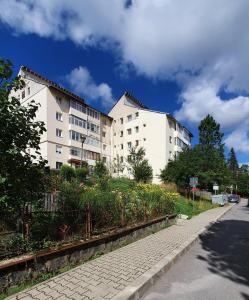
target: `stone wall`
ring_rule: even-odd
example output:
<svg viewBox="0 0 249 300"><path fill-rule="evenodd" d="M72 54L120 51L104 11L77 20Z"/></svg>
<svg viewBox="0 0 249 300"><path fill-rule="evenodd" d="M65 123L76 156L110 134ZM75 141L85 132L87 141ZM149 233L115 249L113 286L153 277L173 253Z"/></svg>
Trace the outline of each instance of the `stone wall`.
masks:
<svg viewBox="0 0 249 300"><path fill-rule="evenodd" d="M88 260L98 254L101 254L109 252L117 248L125 245L159 230L175 222L176 215L169 216L163 217L127 229L123 229L117 232L104 237L98 238L83 242L79 242L64 246L59 249L53 249L40 251L33 255L28 255L7 261L0 264L0 292L2 292L11 286L29 280L38 278L40 274L50 272L56 271L68 265L74 265Z"/></svg>

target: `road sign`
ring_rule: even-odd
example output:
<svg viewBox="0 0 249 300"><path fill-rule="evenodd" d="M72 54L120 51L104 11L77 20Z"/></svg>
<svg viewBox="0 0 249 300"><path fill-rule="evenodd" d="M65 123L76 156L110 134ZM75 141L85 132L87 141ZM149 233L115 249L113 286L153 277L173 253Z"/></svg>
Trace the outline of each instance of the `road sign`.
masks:
<svg viewBox="0 0 249 300"><path fill-rule="evenodd" d="M191 177L190 180L190 186L195 187L198 185L198 177Z"/></svg>
<svg viewBox="0 0 249 300"><path fill-rule="evenodd" d="M198 191L200 189L195 187L194 187L190 190L194 191Z"/></svg>
<svg viewBox="0 0 249 300"><path fill-rule="evenodd" d="M213 186L213 190L217 190L215 191L219 190L219 186L215 184Z"/></svg>

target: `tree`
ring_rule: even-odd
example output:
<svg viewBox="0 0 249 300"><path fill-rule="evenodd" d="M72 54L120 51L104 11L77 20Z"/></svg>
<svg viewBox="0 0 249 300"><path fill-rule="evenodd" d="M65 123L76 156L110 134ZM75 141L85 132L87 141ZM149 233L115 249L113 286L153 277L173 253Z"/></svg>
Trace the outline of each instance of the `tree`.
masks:
<svg viewBox="0 0 249 300"><path fill-rule="evenodd" d="M94 176L98 178L99 179L100 179L108 175L108 171L106 166L104 162L102 161L97 161L94 167L94 171L93 172Z"/></svg>
<svg viewBox="0 0 249 300"><path fill-rule="evenodd" d="M77 181L83 182L85 181L88 174L89 173L88 170L87 166L83 166L81 167L76 169L75 171L76 177L79 180Z"/></svg>
<svg viewBox="0 0 249 300"><path fill-rule="evenodd" d="M224 135L220 130L220 124L216 123L215 119L212 116L208 115L200 122L199 128L198 126L199 132L199 144L203 145L204 146L209 146L213 147L217 149L223 149L222 139Z"/></svg>
<svg viewBox="0 0 249 300"><path fill-rule="evenodd" d="M145 151L142 147L138 149L132 147L128 156L127 160L131 167L132 174L134 178L137 182L148 182L152 180L153 176L153 170L151 166L149 165L148 160L144 158L145 156Z"/></svg>
<svg viewBox="0 0 249 300"><path fill-rule="evenodd" d="M75 170L72 166L65 164L64 163L61 167L60 172L61 177L66 181L72 181L76 176Z"/></svg>
<svg viewBox="0 0 249 300"><path fill-rule="evenodd" d="M1 212L8 210L20 211L20 210L26 202L33 203L40 199L44 186L43 176L44 174L44 168L46 161L42 159L39 146L41 134L45 131L44 123L35 120L36 114L39 106L32 100L24 107L20 102L20 100L13 96L13 93L24 88L26 84L18 77L12 79L12 63L8 60L0 59L0 208ZM31 154L28 149L32 149Z"/></svg>
<svg viewBox="0 0 249 300"><path fill-rule="evenodd" d="M169 162L165 169L161 170L160 179L165 182L170 181L174 182L179 186L186 189L189 187L189 178L193 176L198 176L199 180L199 187L205 189L212 190L213 183L216 182L221 186L226 186L229 182L229 173L226 164L224 154L222 141L223 133L220 132L220 126L211 116L207 116L204 120L202 120L199 127L200 143L191 149L190 147L183 150L175 161Z"/></svg>
<svg viewBox="0 0 249 300"><path fill-rule="evenodd" d="M238 163L234 149L235 148L231 148L228 159L227 166L228 164L228 169L231 171L232 175L232 176L235 180L238 170L239 170L239 166Z"/></svg>

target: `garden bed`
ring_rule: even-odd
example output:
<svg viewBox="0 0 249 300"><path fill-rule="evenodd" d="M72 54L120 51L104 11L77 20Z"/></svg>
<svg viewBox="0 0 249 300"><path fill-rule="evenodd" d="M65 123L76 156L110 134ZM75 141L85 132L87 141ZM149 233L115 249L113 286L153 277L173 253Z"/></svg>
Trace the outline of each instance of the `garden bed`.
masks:
<svg viewBox="0 0 249 300"><path fill-rule="evenodd" d="M34 254L28 254L0 262L0 270L1 274L0 281L0 291L3 292L10 286L29 280L36 279L43 273L55 271L66 266L71 264L74 265L81 262L86 261L98 254L106 253L124 245L134 241L159 230L173 223L176 217L176 213L151 220L145 223L138 224L138 225L117 230L116 232L105 234L100 237L93 237L89 240L85 241L80 241L63 245L59 247L47 249L39 251Z"/></svg>

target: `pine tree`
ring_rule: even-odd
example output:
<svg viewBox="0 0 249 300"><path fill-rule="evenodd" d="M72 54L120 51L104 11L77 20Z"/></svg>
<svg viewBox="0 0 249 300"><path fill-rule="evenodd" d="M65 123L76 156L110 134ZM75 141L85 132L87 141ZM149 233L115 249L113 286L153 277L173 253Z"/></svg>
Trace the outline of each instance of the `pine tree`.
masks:
<svg viewBox="0 0 249 300"><path fill-rule="evenodd" d="M238 163L234 149L235 148L231 148L229 156L227 166L228 164L228 169L234 174L238 171L239 167Z"/></svg>
<svg viewBox="0 0 249 300"><path fill-rule="evenodd" d="M220 131L220 124L216 122L214 118L212 116L208 115L201 121L201 122L198 128L199 130L199 143L204 146L211 146L216 148L217 149L223 149L222 139L224 134Z"/></svg>

